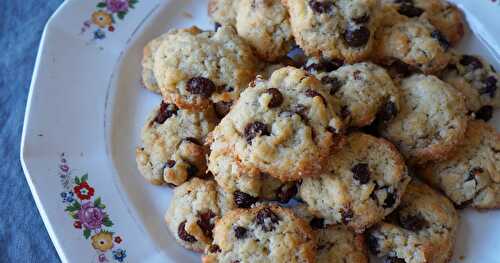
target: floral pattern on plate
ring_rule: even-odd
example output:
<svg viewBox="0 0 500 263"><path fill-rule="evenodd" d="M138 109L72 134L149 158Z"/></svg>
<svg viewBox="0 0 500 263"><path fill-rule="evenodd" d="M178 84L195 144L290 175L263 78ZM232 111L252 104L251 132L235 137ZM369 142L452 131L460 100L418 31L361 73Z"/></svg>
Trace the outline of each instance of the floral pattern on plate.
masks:
<svg viewBox="0 0 500 263"><path fill-rule="evenodd" d="M122 237L113 232L112 228L114 224L106 210L106 206L102 201L101 197L96 196L96 192L89 182L88 174L77 176L72 175L72 170L68 164L64 154L60 154L59 177L64 190L60 195L62 201L66 206L65 210L71 217L74 221L72 226L76 229L81 229L85 239L89 240L93 248L98 254L98 262L109 262L109 258L118 262L123 262L127 256L126 250L119 246L123 241Z"/></svg>

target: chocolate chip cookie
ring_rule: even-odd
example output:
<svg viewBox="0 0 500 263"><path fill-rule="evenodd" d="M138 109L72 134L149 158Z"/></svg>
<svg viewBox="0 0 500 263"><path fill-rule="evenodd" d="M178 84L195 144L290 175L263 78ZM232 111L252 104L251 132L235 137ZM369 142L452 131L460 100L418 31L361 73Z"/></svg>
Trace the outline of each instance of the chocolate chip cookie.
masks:
<svg viewBox="0 0 500 263"><path fill-rule="evenodd" d="M395 147L384 139L361 133L352 133L347 137L346 144L339 152L330 155L326 172L315 178L305 178L300 186L299 195L308 205L310 210L324 218L326 224L335 224L340 223L346 225L360 233L368 227L380 221L397 207L406 187L410 180L404 160Z"/></svg>
<svg viewBox="0 0 500 263"><path fill-rule="evenodd" d="M231 152L237 159L240 166L247 170L256 169L260 171L283 181L294 181L304 177L312 176L323 169L325 160L335 147L340 145L342 137L339 133L343 130L343 123L335 113L333 102L323 88L319 81L302 70L291 67L287 67L278 70L273 73L269 80L258 79L247 89L242 93L241 97L213 132L211 150Z"/></svg>
<svg viewBox="0 0 500 263"><path fill-rule="evenodd" d="M203 258L203 262L209 263L216 262L314 262L315 258L315 237L312 230L306 222L294 215L291 210L277 206L259 206L254 208L245 210L241 209L234 210L224 215L216 224L213 233L214 238L211 246L206 249Z"/></svg>
<svg viewBox="0 0 500 263"><path fill-rule="evenodd" d="M177 186L194 176L201 177L205 177L206 167L206 161L205 156L208 152L208 147L204 146L204 141L209 132L215 127L216 121L215 115L213 109L209 108L201 112L192 112L178 108L175 104L162 102L149 116L142 131L141 137L143 146L136 149L136 159L139 171L149 182L159 185L166 183Z"/></svg>
<svg viewBox="0 0 500 263"><path fill-rule="evenodd" d="M453 251L459 219L457 212L449 200L423 183L414 180L408 187L406 192L403 197L399 208L388 219L369 230L367 234L368 245L371 251L376 255L380 257L387 257L387 262L429 262L442 263L449 262Z"/></svg>
<svg viewBox="0 0 500 263"><path fill-rule="evenodd" d="M402 96L399 113L392 121L381 124L379 130L382 135L397 145L399 149L411 164L421 164L433 160L441 160L447 158L454 148L464 137L467 125L467 113L464 99L461 93L448 84L440 80L434 76L419 75L417 74L403 80L401 84Z"/></svg>
<svg viewBox="0 0 500 263"><path fill-rule="evenodd" d="M450 159L439 162L431 163L420 170L421 177L444 192L456 205L461 207L469 205L476 208L480 208L484 209L500 207L500 135L496 132L495 128L481 121L473 120L469 122L465 138L456 149Z"/></svg>

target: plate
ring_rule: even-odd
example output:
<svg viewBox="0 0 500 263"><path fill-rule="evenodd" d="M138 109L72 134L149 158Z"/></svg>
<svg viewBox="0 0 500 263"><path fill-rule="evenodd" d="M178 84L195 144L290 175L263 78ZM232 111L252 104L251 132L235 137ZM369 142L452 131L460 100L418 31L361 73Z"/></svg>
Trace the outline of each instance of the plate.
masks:
<svg viewBox="0 0 500 263"><path fill-rule="evenodd" d="M21 159L24 171L39 210L52 240L63 262L199 262L199 255L187 251L176 244L163 222L163 215L167 208L172 193L170 189L147 184L136 169L134 150L139 143L139 132L147 115L161 100L159 96L141 88L140 80L142 49L149 40L170 29L196 25L204 29L213 29L206 14L207 1L130 0L114 2L114 6L106 7L105 0L67 0L55 13L47 23L41 42L28 100L21 145ZM500 211L479 212L465 209L461 214L461 224L453 262L500 262ZM464 52L481 54L500 69L500 29L498 25L499 1L483 0L454 0L466 15L471 30L459 48ZM500 115L497 111L492 123L500 129Z"/></svg>

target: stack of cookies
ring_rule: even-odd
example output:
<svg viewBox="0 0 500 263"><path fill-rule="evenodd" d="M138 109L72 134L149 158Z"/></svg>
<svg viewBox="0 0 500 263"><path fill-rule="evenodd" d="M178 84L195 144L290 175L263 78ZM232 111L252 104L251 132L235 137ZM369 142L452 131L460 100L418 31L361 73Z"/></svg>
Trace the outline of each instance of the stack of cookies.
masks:
<svg viewBox="0 0 500 263"><path fill-rule="evenodd" d="M500 107L499 74L481 57L457 53L454 48L464 35L464 19L455 5L439 0L211 0L207 10L215 25L214 31L203 31L196 27L172 30L150 42L144 49L142 78L145 88L162 95L161 104L153 110L142 131L142 145L135 151L139 172L152 184L173 186L174 195L164 218L176 242L188 249L203 253L202 262L369 262L369 252L389 262L450 262L461 208L493 209L500 207L500 135L488 122L495 108Z"/></svg>

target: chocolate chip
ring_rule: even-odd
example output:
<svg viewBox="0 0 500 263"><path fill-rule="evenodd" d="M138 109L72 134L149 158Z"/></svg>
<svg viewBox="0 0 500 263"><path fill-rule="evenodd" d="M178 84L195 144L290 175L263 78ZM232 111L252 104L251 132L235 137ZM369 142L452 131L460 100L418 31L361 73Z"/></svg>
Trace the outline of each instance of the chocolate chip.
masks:
<svg viewBox="0 0 500 263"><path fill-rule="evenodd" d="M446 38L440 31L436 30L431 33L431 37L437 40L439 40L438 41L445 51L447 51L449 49L450 45L449 41Z"/></svg>
<svg viewBox="0 0 500 263"><path fill-rule="evenodd" d="M466 55L462 55L461 59L460 59L459 63L464 66L469 66L474 70L478 69L483 68L483 64L480 59L474 56Z"/></svg>
<svg viewBox="0 0 500 263"><path fill-rule="evenodd" d="M367 14L364 15L356 18L351 19L357 24L363 24L367 23L370 19L370 16Z"/></svg>
<svg viewBox="0 0 500 263"><path fill-rule="evenodd" d="M264 207L266 208L263 208L258 212L256 216L256 220L257 224L261 226L262 230L265 232L269 232L274 230L275 228L275 224L280 220L278 216L268 207Z"/></svg>
<svg viewBox="0 0 500 263"><path fill-rule="evenodd" d="M494 76L490 76L484 81L485 87L479 91L481 95L485 94L489 94L490 97L494 99L497 88L497 80Z"/></svg>
<svg viewBox="0 0 500 263"><path fill-rule="evenodd" d="M345 119L350 116L351 113L348 107L349 106L342 106L341 109L340 114L343 119Z"/></svg>
<svg viewBox="0 0 500 263"><path fill-rule="evenodd" d="M391 120L397 115L398 111L395 103L391 101L387 101L382 107L379 112L378 114L378 118L383 121L386 122L390 121Z"/></svg>
<svg viewBox="0 0 500 263"><path fill-rule="evenodd" d="M195 237L187 233L185 229L185 225L187 221L186 220L182 222L181 223L178 227L178 235L181 240L191 243L193 243L197 241Z"/></svg>
<svg viewBox="0 0 500 263"><path fill-rule="evenodd" d="M343 83L338 79L339 78L326 76L321 79L322 84L323 84L330 88L330 95L335 95L335 94L343 85Z"/></svg>
<svg viewBox="0 0 500 263"><path fill-rule="evenodd" d="M285 203L289 202L291 198L292 198L297 194L298 190L296 185L295 184L289 185L291 184L283 184L283 185L279 187L276 191L277 199L280 203Z"/></svg>
<svg viewBox="0 0 500 263"><path fill-rule="evenodd" d="M399 13L408 17L417 17L421 15L424 11L423 9L415 6L411 3L410 5L407 1L407 3L403 3L398 9L398 11Z"/></svg>
<svg viewBox="0 0 500 263"><path fill-rule="evenodd" d="M310 8L314 11L321 14L322 13L328 13L332 11L333 7L333 2L329 1L320 2L315 0L310 0L309 3Z"/></svg>
<svg viewBox="0 0 500 263"><path fill-rule="evenodd" d="M367 237L367 243L368 247L373 254L378 255L376 254L380 253L379 247L378 240L376 237L371 234L368 234Z"/></svg>
<svg viewBox="0 0 500 263"><path fill-rule="evenodd" d="M341 60L335 60L337 59L329 60L321 59L319 63L313 63L306 67L305 68L306 71L311 72L315 71L320 72L330 72L336 70L342 66L343 66L344 62Z"/></svg>
<svg viewBox="0 0 500 263"><path fill-rule="evenodd" d="M408 215L410 216L402 217L400 216L399 220L399 224L405 229L415 232L417 232L423 229L428 227L428 222L420 215Z"/></svg>
<svg viewBox="0 0 500 263"><path fill-rule="evenodd" d="M209 249L208 249L210 253L220 253L221 251L220 247L218 245L214 244L210 245Z"/></svg>
<svg viewBox="0 0 500 263"><path fill-rule="evenodd" d="M351 209L347 208L346 209L342 209L340 210L342 223L344 224L348 224L352 219L354 215L354 213Z"/></svg>
<svg viewBox="0 0 500 263"><path fill-rule="evenodd" d="M154 121L159 124L162 124L168 119L174 115L176 115L178 110L177 106L174 104L172 104L166 103L162 101L157 116L156 116Z"/></svg>
<svg viewBox="0 0 500 263"><path fill-rule="evenodd" d="M487 122L493 117L493 107L489 105L488 105L481 107L475 114L475 118Z"/></svg>
<svg viewBox="0 0 500 263"><path fill-rule="evenodd" d="M266 93L270 94L272 97L268 105L269 108L273 108L278 107L283 103L284 99L282 94L278 89L274 88L271 88L267 90Z"/></svg>
<svg viewBox="0 0 500 263"><path fill-rule="evenodd" d="M257 202L257 198L254 197L246 193L239 191L235 191L233 194L234 201L238 208L250 208L253 204Z"/></svg>
<svg viewBox="0 0 500 263"><path fill-rule="evenodd" d="M214 22L214 31L217 32L217 31L222 25L220 23L216 22L215 24Z"/></svg>
<svg viewBox="0 0 500 263"><path fill-rule="evenodd" d="M468 181L475 180L476 176L477 176L483 173L484 171L485 170L479 167L474 167L469 173L468 178L464 181Z"/></svg>
<svg viewBox="0 0 500 263"><path fill-rule="evenodd" d="M217 116L219 119L222 119L230 110L232 106L232 101L227 102L223 101L219 101L214 104L214 108Z"/></svg>
<svg viewBox="0 0 500 263"><path fill-rule="evenodd" d="M369 40L371 34L370 30L366 27L362 26L356 29L349 29L345 31L343 35L344 39L348 46L353 47L361 47L367 44Z"/></svg>
<svg viewBox="0 0 500 263"><path fill-rule="evenodd" d="M212 231L214 227L214 223L212 219L217 216L211 211L209 211L207 212L198 214L198 218L197 223L206 237L212 238Z"/></svg>
<svg viewBox="0 0 500 263"><path fill-rule="evenodd" d="M403 259L395 257L387 257L384 261L384 263L405 263L407 262Z"/></svg>
<svg viewBox="0 0 500 263"><path fill-rule="evenodd" d="M322 229L326 226L324 224L324 220L323 218L319 218L315 217L309 222L309 225L314 229Z"/></svg>
<svg viewBox="0 0 500 263"><path fill-rule="evenodd" d="M392 208L396 202L396 193L388 192L387 191L387 195L384 201L383 208Z"/></svg>
<svg viewBox="0 0 500 263"><path fill-rule="evenodd" d="M175 160L168 160L165 164L166 167L171 168L175 166L176 162Z"/></svg>
<svg viewBox="0 0 500 263"><path fill-rule="evenodd" d="M195 77L190 79L187 83L187 88L186 86L187 91L191 93L191 94L200 95L207 98L211 96L211 95L216 89L216 87L214 83L210 80L206 78L202 77Z"/></svg>
<svg viewBox="0 0 500 263"><path fill-rule="evenodd" d="M234 228L235 236L238 239L242 239L246 238L247 230L246 228L239 226L238 226Z"/></svg>
<svg viewBox="0 0 500 263"><path fill-rule="evenodd" d="M351 170L353 174L353 178L359 182L361 184L365 184L369 182L370 180L371 175L368 164L364 163L360 163L353 166Z"/></svg>
<svg viewBox="0 0 500 263"><path fill-rule="evenodd" d="M187 137L182 140L198 145L200 145L201 147L202 144L198 139L191 137Z"/></svg>
<svg viewBox="0 0 500 263"><path fill-rule="evenodd" d="M251 123L246 126L244 131L244 135L248 143L251 144L253 139L256 137L261 136L268 136L271 134L270 133L267 126L263 123L258 121Z"/></svg>
<svg viewBox="0 0 500 263"><path fill-rule="evenodd" d="M326 101L324 97L318 92L311 89L309 89L305 91L305 95L308 97L314 98L315 97L320 97L325 105L326 105Z"/></svg>

